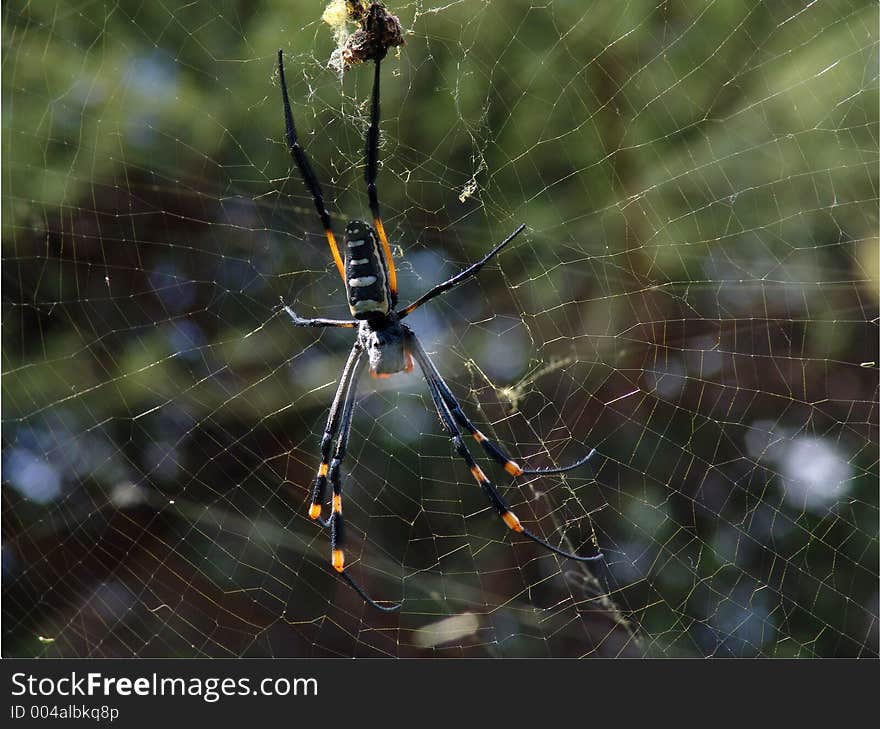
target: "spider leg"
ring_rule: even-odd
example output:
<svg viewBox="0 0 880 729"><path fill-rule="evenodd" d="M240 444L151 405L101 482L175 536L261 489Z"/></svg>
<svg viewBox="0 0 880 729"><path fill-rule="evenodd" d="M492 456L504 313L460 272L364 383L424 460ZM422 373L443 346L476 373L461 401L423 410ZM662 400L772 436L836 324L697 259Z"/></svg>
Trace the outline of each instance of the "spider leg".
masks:
<svg viewBox="0 0 880 729"><path fill-rule="evenodd" d="M316 210L321 220L328 243L337 268L343 280L346 281L343 262L333 233L331 229L329 214L325 206L322 189L305 153L298 141L286 84L283 62L283 51L279 48L278 55L278 69L281 88L286 130L286 142L290 155L297 166L304 182L312 196Z"/></svg>
<svg viewBox="0 0 880 729"><path fill-rule="evenodd" d="M401 608L401 604L393 604L389 606L382 606L372 599L358 582L344 571L345 567L344 543L345 529L342 506L342 486L340 476L340 467L346 451L352 423L354 407L356 396L358 371L361 363L360 353L354 358L348 391L343 404L336 446L329 467L329 476L332 492L332 509L329 521L331 550L331 563L333 567L365 601L375 608L385 612L393 612Z"/></svg>
<svg viewBox="0 0 880 729"><path fill-rule="evenodd" d="M434 287L399 312L399 317L402 319L428 301L444 293L470 277L476 275L484 265L496 255L525 229L525 224L521 224L518 228L480 260L447 280Z"/></svg>
<svg viewBox="0 0 880 729"><path fill-rule="evenodd" d="M322 318L306 318L300 317L289 305L283 305L283 309L289 316L295 326L304 327L331 327L354 328L358 326L357 320L338 320Z"/></svg>
<svg viewBox="0 0 880 729"><path fill-rule="evenodd" d="M311 519L316 520L324 526L329 526L329 522L321 518L322 505L326 489L328 472L330 468L330 455L332 443L339 429L342 416L349 401L354 399L353 382L356 368L364 351L357 341L353 346L343 370L329 413L320 445L321 461L315 481L313 485L310 505L308 514Z"/></svg>
<svg viewBox="0 0 880 729"><path fill-rule="evenodd" d="M425 365L427 357L414 335L410 335L410 341L414 346L414 354L422 369L434 404L443 425L452 438L456 451L466 462L473 476L493 507L510 530L517 532L557 554L563 557L585 562L603 559L604 555L600 553L595 555L582 556L571 553L556 547L524 527L520 521L477 463L465 444L462 434L449 407Z"/></svg>
<svg viewBox="0 0 880 729"><path fill-rule="evenodd" d="M375 61L372 95L371 122L367 132L365 150L366 162L365 179L374 226L381 243L388 275L388 282L391 293L392 304L396 304L397 294L396 272L392 254L380 213L376 183L378 172L379 126L380 106L380 64L381 58L377 57Z"/></svg>
<svg viewBox="0 0 880 729"><path fill-rule="evenodd" d="M593 448L587 455L571 464L561 467L550 467L530 469L521 467L517 462L512 459L495 443L481 432L465 414L459 402L417 339L415 345L415 355L418 359L425 375L433 380L443 399L460 427L468 431L471 435L482 447L489 457L504 467L505 471L512 476L529 475L542 475L563 473L574 469L586 463L596 452Z"/></svg>

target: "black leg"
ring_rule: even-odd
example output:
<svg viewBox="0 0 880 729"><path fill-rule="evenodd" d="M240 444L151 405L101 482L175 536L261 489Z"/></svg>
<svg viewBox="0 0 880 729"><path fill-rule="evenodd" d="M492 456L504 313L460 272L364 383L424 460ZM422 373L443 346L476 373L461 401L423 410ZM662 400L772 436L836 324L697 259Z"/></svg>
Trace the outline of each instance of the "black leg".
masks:
<svg viewBox="0 0 880 729"><path fill-rule="evenodd" d="M289 316L295 326L304 327L331 327L356 328L358 324L357 320L337 320L321 318L303 318L296 314L290 306L284 305L284 310Z"/></svg>
<svg viewBox="0 0 880 729"><path fill-rule="evenodd" d="M601 553L589 556L579 556L556 547L524 527L517 516L510 510L509 506L474 459L464 442L461 432L450 409L430 374L431 368L426 354L413 334L408 338L414 354L423 372L433 401L444 427L452 438L456 451L467 463L471 472L481 489L506 525L513 531L517 532L557 554L564 557L584 562L599 560L604 557Z"/></svg>
<svg viewBox="0 0 880 729"><path fill-rule="evenodd" d="M332 443L339 429L341 420L345 410L345 404L354 399L353 382L356 366L359 362L363 352L359 344L355 343L345 364L329 414L320 445L321 461L312 490L312 495L308 513L310 518L318 521L324 526L329 526L329 521L321 520L321 513L330 465L330 455Z"/></svg>
<svg viewBox="0 0 880 729"><path fill-rule="evenodd" d="M378 172L379 127L380 107L380 58L375 58L374 77L372 93L371 122L366 135L365 155L366 159L365 178L370 208L373 218L373 223L381 243L387 271L389 286L391 293L392 305L396 304L397 296L397 289L396 272L390 247L380 213L376 183Z"/></svg>
<svg viewBox="0 0 880 729"><path fill-rule="evenodd" d="M428 301L444 293L470 277L477 274L482 267L524 230L525 225L521 224L518 228L480 260L444 282L432 288L418 299L400 311L398 316L402 319Z"/></svg>
<svg viewBox="0 0 880 729"><path fill-rule="evenodd" d="M588 454L574 463L561 467L538 468L532 469L522 467L508 456L499 446L481 432L465 414L459 402L443 379L433 362L416 339L415 344L415 352L426 377L432 379L459 426L467 430L493 460L503 466L506 472L515 477L521 475L542 475L563 473L574 469L586 463L596 453L594 448Z"/></svg>
<svg viewBox="0 0 880 729"><path fill-rule="evenodd" d="M316 210L321 220L327 240L337 268L344 282L345 278L344 265L335 238L332 232L329 215L325 206L322 189L305 153L298 141L286 84L283 62L283 51L279 48L278 55L278 69L281 88L286 130L286 142L290 155L300 171L303 180L312 195Z"/></svg>
<svg viewBox="0 0 880 729"><path fill-rule="evenodd" d="M331 549L331 563L333 567L365 601L375 608L385 612L393 612L400 609L401 604L393 604L389 606L383 606L371 599L361 585L345 572L345 556L344 552L345 532L342 504L342 487L340 475L341 464L345 455L351 428L356 395L359 370L361 363L359 352L351 368L349 388L343 403L336 446L329 467L329 476L332 492L332 509L329 521ZM324 458L323 451L324 440L322 440L322 458ZM322 462L322 472L324 467Z"/></svg>

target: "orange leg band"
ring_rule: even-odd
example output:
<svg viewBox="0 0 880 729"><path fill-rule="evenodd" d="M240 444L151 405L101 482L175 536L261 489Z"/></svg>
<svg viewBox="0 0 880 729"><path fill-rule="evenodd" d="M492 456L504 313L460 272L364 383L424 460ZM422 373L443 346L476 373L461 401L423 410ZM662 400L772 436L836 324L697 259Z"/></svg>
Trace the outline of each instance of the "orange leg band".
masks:
<svg viewBox="0 0 880 729"><path fill-rule="evenodd" d="M389 285L392 295L396 295L397 291L397 287L396 272L390 247L382 220L378 217L374 219L374 226L377 232L382 245L388 271L389 281Z"/></svg>
<svg viewBox="0 0 880 729"><path fill-rule="evenodd" d="M509 511L502 514L502 518L506 525L511 529L518 532L522 532L523 528L520 521L513 512Z"/></svg>
<svg viewBox="0 0 880 729"><path fill-rule="evenodd" d="M343 550L337 549L332 551L332 557L331 561L334 569L339 572L342 572L344 568L344 555Z"/></svg>

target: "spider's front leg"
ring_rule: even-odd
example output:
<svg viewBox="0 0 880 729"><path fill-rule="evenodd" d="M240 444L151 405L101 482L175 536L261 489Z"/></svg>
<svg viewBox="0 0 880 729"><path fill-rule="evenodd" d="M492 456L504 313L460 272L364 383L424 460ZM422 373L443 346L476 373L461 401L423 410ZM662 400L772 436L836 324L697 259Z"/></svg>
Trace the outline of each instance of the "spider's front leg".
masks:
<svg viewBox="0 0 880 729"><path fill-rule="evenodd" d="M329 468L329 476L332 492L332 509L329 521L331 549L331 563L333 567L363 599L373 607L384 612L394 612L402 608L399 603L386 606L380 605L367 594L364 588L345 571L345 527L342 502L342 485L340 475L341 464L346 452L353 414L356 385L356 373L350 388L350 395L346 400L336 446Z"/></svg>
<svg viewBox="0 0 880 729"><path fill-rule="evenodd" d="M321 441L321 461L313 487L309 512L309 517L330 529L331 565L365 601L374 607L385 612L392 612L401 608L400 603L389 606L380 605L368 596L364 588L345 571L345 527L342 505L342 485L340 471L346 451L352 424L359 372L362 362L363 348L359 341L354 345L344 368ZM322 506L328 480L332 493L330 517L326 520L321 519ZM330 456L334 438L337 443Z"/></svg>
<svg viewBox="0 0 880 729"><path fill-rule="evenodd" d="M408 343L415 358L423 372L433 402L444 428L450 435L457 453L464 459L479 486L499 516L511 530L519 533L549 550L563 557L584 562L603 559L604 554L582 556L558 548L524 527L521 522L475 460L465 444L457 419L446 400L434 375L436 370L419 342L414 335L410 334ZM505 469L514 476L527 472L508 458L492 443L492 450L486 447L490 442L471 424L476 440L481 443L490 455L505 463ZM462 412L461 417L466 419Z"/></svg>
<svg viewBox="0 0 880 729"><path fill-rule="evenodd" d="M574 462L565 466L557 467L529 468L522 466L507 455L502 448L480 431L464 412L458 400L440 374L435 364L416 340L415 345L419 351L417 355L426 377L433 381L440 395L445 402L449 410L460 427L465 429L484 450L488 456L504 468L507 473L515 477L522 475L548 475L564 473L577 468L586 463L595 453L595 449L591 449L585 456Z"/></svg>
<svg viewBox="0 0 880 729"><path fill-rule="evenodd" d="M338 431L348 403L354 399L354 380L363 350L358 341L353 346L343 370L337 390L332 403L320 445L320 453L321 461L313 487L308 514L311 519L317 520L324 526L328 526L330 522L320 519L330 465L330 456L332 443Z"/></svg>

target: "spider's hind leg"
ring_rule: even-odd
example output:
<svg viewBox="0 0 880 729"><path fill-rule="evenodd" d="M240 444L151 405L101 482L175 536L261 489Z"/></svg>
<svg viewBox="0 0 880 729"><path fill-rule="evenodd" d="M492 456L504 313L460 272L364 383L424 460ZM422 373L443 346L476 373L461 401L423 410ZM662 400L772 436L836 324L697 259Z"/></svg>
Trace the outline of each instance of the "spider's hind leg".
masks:
<svg viewBox="0 0 880 729"><path fill-rule="evenodd" d="M335 263L342 280L346 280L343 262L331 227L330 218L324 200L323 192L317 177L303 149L299 143L293 116L284 72L283 51L279 49L277 58L279 79L282 95L282 102L285 120L285 140L291 158L298 168L304 183L312 196L315 208L322 223L323 229Z"/></svg>
<svg viewBox="0 0 880 729"><path fill-rule="evenodd" d="M387 267L389 287L393 306L397 300L397 282L395 266L390 246L380 212L376 182L378 173L379 135L380 100L380 69L381 57L376 57L374 64L374 75L371 108L371 122L366 134L365 151L366 162L365 175L370 209L373 217L373 223L381 244L383 256Z"/></svg>

